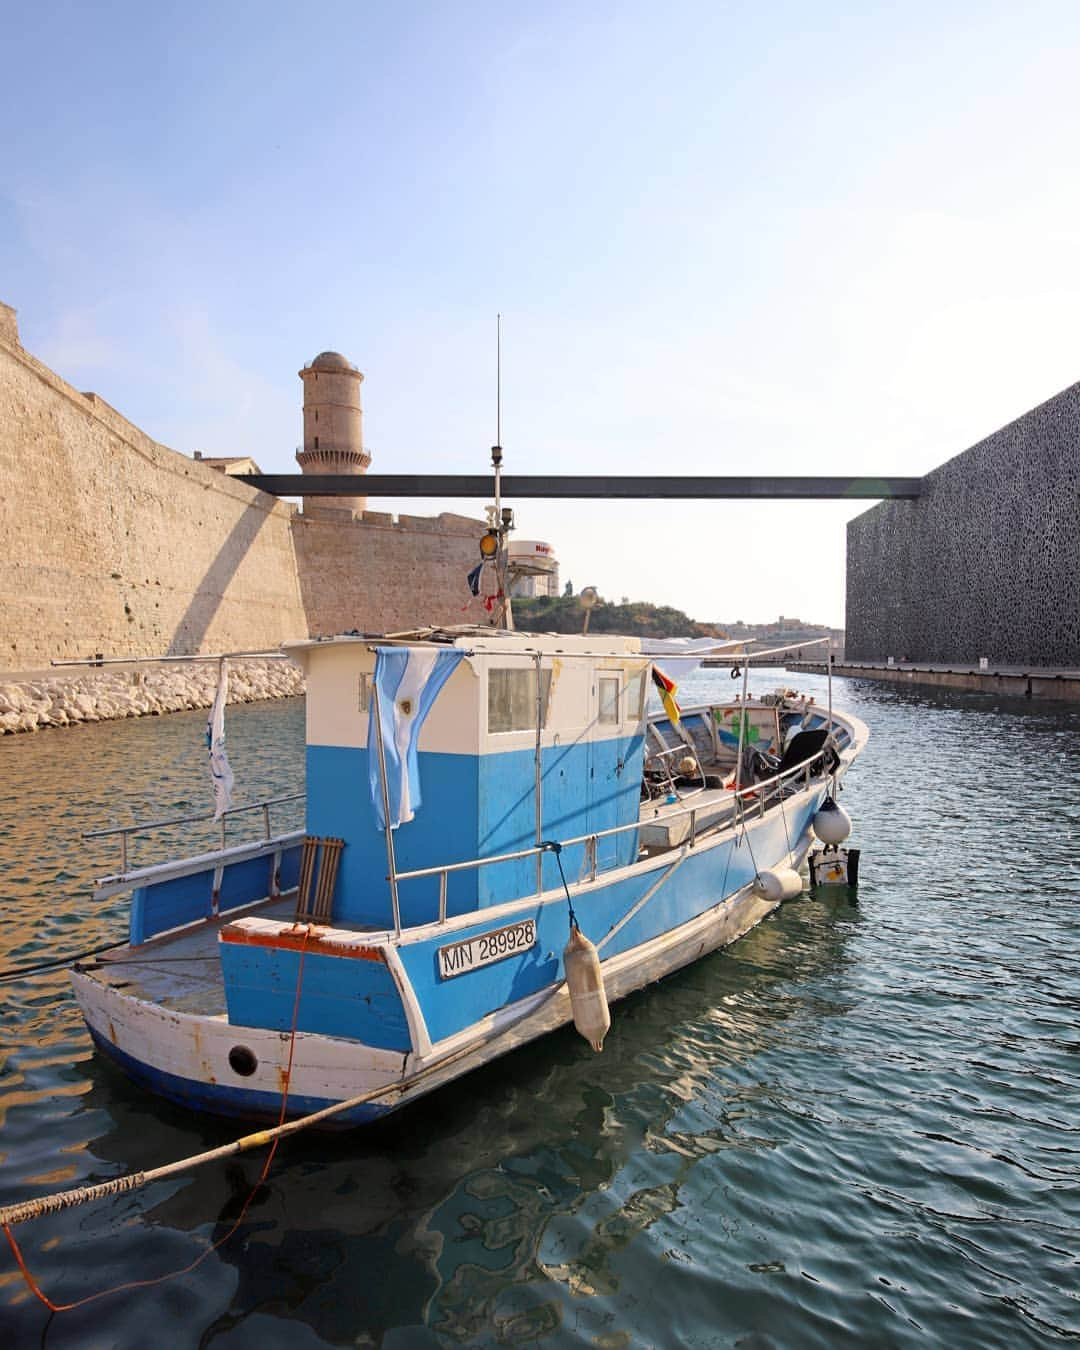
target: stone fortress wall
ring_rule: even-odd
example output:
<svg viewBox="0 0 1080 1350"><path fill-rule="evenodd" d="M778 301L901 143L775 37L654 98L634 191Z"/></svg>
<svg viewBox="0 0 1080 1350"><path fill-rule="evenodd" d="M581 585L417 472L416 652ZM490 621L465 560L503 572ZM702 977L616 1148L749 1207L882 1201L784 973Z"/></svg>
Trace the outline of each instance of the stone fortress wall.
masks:
<svg viewBox="0 0 1080 1350"><path fill-rule="evenodd" d="M96 395L79 393L20 347L12 311L7 310L0 347L0 669L24 670L97 653L147 656L227 649L257 649L306 632L291 534L291 508L153 441Z"/></svg>
<svg viewBox="0 0 1080 1350"><path fill-rule="evenodd" d="M350 630L394 632L414 626L479 622L483 619L466 586L466 576L479 560L478 543L482 527L479 521L447 513L431 518L402 515L395 521L391 514L365 511L361 520L343 525L330 517L336 513L311 511L294 516L293 537L304 607L311 636L325 636Z"/></svg>
<svg viewBox="0 0 1080 1350"><path fill-rule="evenodd" d="M357 628L377 631L427 622L454 623L475 618L464 577L478 559L479 523L457 517L423 518L315 510L306 519L295 507L234 480L229 475L155 442L96 395L79 393L21 347L14 310L0 307L0 672L44 669L53 659L81 659L96 654L140 656L275 648L284 640Z"/></svg>
<svg viewBox="0 0 1080 1350"><path fill-rule="evenodd" d="M975 662L984 655L992 664L1080 669L1080 392L1077 383L926 475L919 500L883 502L848 523L846 656L850 661Z"/></svg>

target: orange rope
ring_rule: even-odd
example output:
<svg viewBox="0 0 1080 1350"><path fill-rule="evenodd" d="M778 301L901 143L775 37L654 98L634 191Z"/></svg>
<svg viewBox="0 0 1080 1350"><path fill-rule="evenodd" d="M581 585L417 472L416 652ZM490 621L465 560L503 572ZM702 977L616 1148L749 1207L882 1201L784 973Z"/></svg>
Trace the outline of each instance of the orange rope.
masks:
<svg viewBox="0 0 1080 1350"><path fill-rule="evenodd" d="M72 1303L56 1304L44 1292L29 1269L22 1252L8 1224L3 1225L3 1231L28 1288L39 1301L53 1313L73 1310L115 1293L154 1286L190 1273L198 1267L212 1254L229 1241L243 1223L250 1205L266 1179L281 1139L275 1137L268 1152L258 1179L245 1200L235 1222L223 1236L208 1247L186 1266L158 1277L126 1282L89 1295ZM300 952L287 1063L282 1082L282 1098L278 1126L284 1123L290 1086L303 975L307 944L312 929L309 924L305 930Z"/></svg>

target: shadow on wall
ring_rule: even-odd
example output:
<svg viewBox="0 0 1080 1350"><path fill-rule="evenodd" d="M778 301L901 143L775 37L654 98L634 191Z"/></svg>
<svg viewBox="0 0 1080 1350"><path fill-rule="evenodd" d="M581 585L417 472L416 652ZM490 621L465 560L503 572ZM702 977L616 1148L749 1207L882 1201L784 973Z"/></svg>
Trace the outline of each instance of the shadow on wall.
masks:
<svg viewBox="0 0 1080 1350"><path fill-rule="evenodd" d="M176 629L167 651L170 656L194 654L198 652L221 606L228 588L249 551L267 517L266 509L249 504L232 528L198 587Z"/></svg>

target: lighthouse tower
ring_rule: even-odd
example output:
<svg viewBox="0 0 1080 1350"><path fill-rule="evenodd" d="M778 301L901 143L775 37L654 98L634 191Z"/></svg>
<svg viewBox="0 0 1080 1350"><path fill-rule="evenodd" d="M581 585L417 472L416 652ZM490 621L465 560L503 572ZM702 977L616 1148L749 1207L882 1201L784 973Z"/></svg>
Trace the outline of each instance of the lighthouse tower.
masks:
<svg viewBox="0 0 1080 1350"><path fill-rule="evenodd" d="M303 449L295 453L303 474L357 475L357 488L362 489L361 479L372 459L363 447L361 393L362 373L338 352L324 350L298 373L304 385L303 409L304 439ZM304 497L304 512L314 509L334 509L360 513L366 509L367 497L359 494L353 497Z"/></svg>

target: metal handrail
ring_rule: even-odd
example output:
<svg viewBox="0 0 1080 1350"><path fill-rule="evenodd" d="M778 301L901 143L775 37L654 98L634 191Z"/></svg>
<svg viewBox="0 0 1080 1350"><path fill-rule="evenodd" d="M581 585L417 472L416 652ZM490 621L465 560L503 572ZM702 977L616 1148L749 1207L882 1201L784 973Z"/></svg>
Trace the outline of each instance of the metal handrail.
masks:
<svg viewBox="0 0 1080 1350"><path fill-rule="evenodd" d="M831 643L831 637L826 636L764 650L749 651L739 654L721 653L706 657L714 662L729 661L739 665L750 665L764 657L774 656L809 647ZM742 639L744 643L754 639Z"/></svg>
<svg viewBox="0 0 1080 1350"><path fill-rule="evenodd" d="M586 660L607 659L641 663L643 669L652 664L663 665L665 661L708 660L716 662L731 662L738 665L749 665L763 657L781 654L831 642L828 636L759 651L721 651L723 647L739 646L744 648L749 639L718 640L713 648L682 652L616 651L569 651L557 645L558 638L576 635L551 635L552 640L542 647L531 645L486 646L478 652L467 651L465 655L541 657L557 657L561 660L579 659ZM374 651L381 645L390 645L423 647L430 645L430 639L412 635L404 636L386 635L372 638L369 650ZM455 636L475 636L471 627L468 634L455 634L453 628L432 630Z"/></svg>
<svg viewBox="0 0 1080 1350"><path fill-rule="evenodd" d="M264 839L271 839L270 810L273 806L304 799L307 792L301 792L228 808L218 816L209 813L113 827L83 833L82 838L87 839L120 836L121 853L120 876L128 873L128 842L130 837L177 825L220 821L222 850L226 847L226 825L228 816L259 810L263 811Z"/></svg>
<svg viewBox="0 0 1080 1350"><path fill-rule="evenodd" d="M73 660L50 660L50 666L55 668L66 667L102 667L108 665L168 664L195 662L211 663L226 660L256 659L261 660L291 660L287 653L280 651L247 650L206 654L152 656L95 657Z"/></svg>
<svg viewBox="0 0 1080 1350"><path fill-rule="evenodd" d="M454 872L478 869L482 867L542 855L547 849L534 846L526 849L500 855L396 873L397 882ZM738 805L744 805L740 799L763 792L767 788L800 775L806 776L808 783L811 768L819 760L824 760L828 751L826 747L801 763L780 774L731 792ZM591 848L593 857L592 870L595 875L595 843L600 839L640 829L643 823L639 820L625 825L589 833L560 842L564 848L584 843ZM700 803L665 816L665 822L688 816L695 816L702 809Z"/></svg>
<svg viewBox="0 0 1080 1350"><path fill-rule="evenodd" d="M212 813L203 815L178 817L124 826L117 826L83 833L81 837L86 840L126 833L131 834L181 824L212 821L216 818ZM229 808L220 814L224 816L243 813L287 802L303 799L307 793L301 792Z"/></svg>
<svg viewBox="0 0 1080 1350"><path fill-rule="evenodd" d="M684 742L674 746L669 746L663 749L647 753L645 757L646 761L665 758L680 754L693 753L694 748Z"/></svg>

